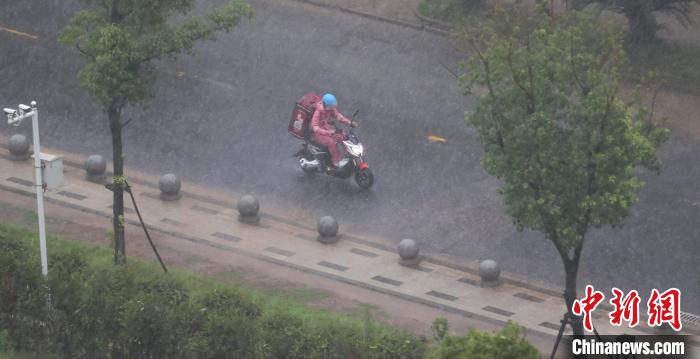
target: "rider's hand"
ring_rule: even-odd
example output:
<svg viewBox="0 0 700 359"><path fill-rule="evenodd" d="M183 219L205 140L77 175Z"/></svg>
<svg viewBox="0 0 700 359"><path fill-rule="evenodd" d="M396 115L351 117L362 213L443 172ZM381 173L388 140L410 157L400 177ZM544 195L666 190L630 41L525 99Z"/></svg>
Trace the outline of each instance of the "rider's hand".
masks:
<svg viewBox="0 0 700 359"><path fill-rule="evenodd" d="M359 124L358 123L353 121L353 122L350 123L350 126L354 128L357 127L358 127Z"/></svg>
<svg viewBox="0 0 700 359"><path fill-rule="evenodd" d="M334 133L333 136L334 140L339 141L343 141L345 139L345 135L342 133Z"/></svg>

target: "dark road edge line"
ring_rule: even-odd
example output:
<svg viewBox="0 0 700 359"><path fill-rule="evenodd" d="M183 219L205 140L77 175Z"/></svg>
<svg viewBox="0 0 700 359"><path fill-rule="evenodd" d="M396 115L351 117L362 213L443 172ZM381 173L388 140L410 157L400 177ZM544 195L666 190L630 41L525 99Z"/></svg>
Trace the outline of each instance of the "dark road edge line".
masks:
<svg viewBox="0 0 700 359"><path fill-rule="evenodd" d="M257 259L303 272L309 273L376 292L393 296L408 301L445 311L465 317L496 325L506 325L507 321L500 320L454 307L396 291L376 286L337 275L317 270L252 252L219 244L211 241L159 228L146 223L146 227L150 230L184 240L252 258ZM106 218L112 218L111 214L106 213L86 207L59 200L53 198L45 197L45 201L72 209ZM37 198L35 193L0 184L0 190L26 196L32 198ZM531 328L527 328L527 333L532 333L542 338L551 339L557 336ZM136 226L141 226L139 221L126 218L126 223ZM652 330L645 328L638 328L638 330L652 334ZM690 345L700 347L700 342L690 341ZM684 330L691 335L699 335L693 330Z"/></svg>
<svg viewBox="0 0 700 359"><path fill-rule="evenodd" d="M340 6L337 5L327 4L321 2L310 0L291 0L293 1L327 9L334 10L359 16L382 22L414 29L416 30L425 31L441 35L448 35L451 33L445 30L439 29L432 26L420 25L401 20L388 18L369 13Z"/></svg>

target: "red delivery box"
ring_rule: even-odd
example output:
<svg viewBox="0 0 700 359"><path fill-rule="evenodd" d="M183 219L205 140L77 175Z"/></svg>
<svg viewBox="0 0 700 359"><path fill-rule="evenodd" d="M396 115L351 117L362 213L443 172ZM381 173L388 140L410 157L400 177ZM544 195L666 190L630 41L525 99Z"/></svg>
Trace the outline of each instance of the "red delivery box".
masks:
<svg viewBox="0 0 700 359"><path fill-rule="evenodd" d="M310 134L309 126L316 106L321 100L320 96L313 92L310 92L304 96L296 103L289 123L288 132L299 139L307 139Z"/></svg>

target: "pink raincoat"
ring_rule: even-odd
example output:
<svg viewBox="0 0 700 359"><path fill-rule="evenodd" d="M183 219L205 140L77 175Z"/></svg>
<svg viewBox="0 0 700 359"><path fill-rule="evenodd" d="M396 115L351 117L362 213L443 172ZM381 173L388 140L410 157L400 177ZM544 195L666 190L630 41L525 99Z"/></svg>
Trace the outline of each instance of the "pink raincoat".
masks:
<svg viewBox="0 0 700 359"><path fill-rule="evenodd" d="M311 125L312 133L311 140L316 143L327 147L333 164L337 166L341 158L341 157L336 145L338 141L334 136L335 131L329 120L332 118L342 123L350 125L351 121L344 117L335 107L326 108L321 101L317 105L311 121Z"/></svg>

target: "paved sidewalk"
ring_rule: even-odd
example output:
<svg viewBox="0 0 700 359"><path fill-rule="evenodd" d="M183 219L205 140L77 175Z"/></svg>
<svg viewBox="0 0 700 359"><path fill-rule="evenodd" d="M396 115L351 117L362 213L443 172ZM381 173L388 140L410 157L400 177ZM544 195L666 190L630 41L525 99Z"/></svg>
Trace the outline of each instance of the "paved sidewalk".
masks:
<svg viewBox="0 0 700 359"><path fill-rule="evenodd" d="M476 270L476 263L454 264L427 257L416 269L399 265L396 251L386 246L382 240L343 232L341 219L341 238L337 244L325 245L318 242L314 220L288 209L268 205L264 200L261 204L262 220L257 226L237 222L237 212L234 208L238 195L183 182L184 195L180 200L169 202L160 201L156 176L137 172L129 169L127 173L140 209L150 230L168 235L175 241L184 241L194 248L215 249L220 252L246 256L270 264L297 270L377 292L386 294L492 324L501 325L511 320L527 328L529 333L551 338L556 335L564 308L563 299L550 290L537 288L506 278L503 284L495 288L482 288ZM64 155L64 186L58 190L47 192L45 197L48 202L107 218L111 218L111 194L101 185L84 180L83 157L45 148L44 152ZM0 190L33 197L32 166L30 160L19 162L9 161L5 136L0 136ZM600 310L600 315L594 317L594 323L601 334L650 334L649 328L641 327L633 329L611 327ZM127 200L126 221L138 225L138 219ZM693 323L686 319L683 327L692 330Z"/></svg>

